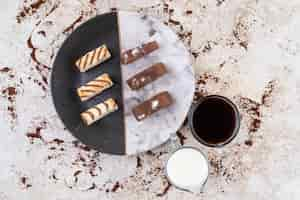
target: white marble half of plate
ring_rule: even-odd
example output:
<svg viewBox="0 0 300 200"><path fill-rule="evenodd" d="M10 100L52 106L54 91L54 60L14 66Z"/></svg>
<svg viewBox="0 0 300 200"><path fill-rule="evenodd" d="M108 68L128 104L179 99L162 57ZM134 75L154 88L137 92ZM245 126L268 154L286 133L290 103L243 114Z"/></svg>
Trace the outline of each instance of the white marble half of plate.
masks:
<svg viewBox="0 0 300 200"><path fill-rule="evenodd" d="M187 113L192 102L194 91L194 74L189 53L177 36L170 28L153 17L143 15L136 13L124 11L119 11L119 20L121 44L122 51L141 45L143 43L155 40L159 43L160 47L158 50L133 63L128 65L122 65L123 78L125 115L126 139L126 154L134 154L149 150L162 144L168 140L180 127L186 117ZM160 111L140 122L135 119L131 111L134 106L156 94L163 91L168 91L174 99L174 104L168 108ZM168 73L159 79L138 91L131 91L127 84L126 80L138 72L157 62L162 62L167 66Z"/></svg>

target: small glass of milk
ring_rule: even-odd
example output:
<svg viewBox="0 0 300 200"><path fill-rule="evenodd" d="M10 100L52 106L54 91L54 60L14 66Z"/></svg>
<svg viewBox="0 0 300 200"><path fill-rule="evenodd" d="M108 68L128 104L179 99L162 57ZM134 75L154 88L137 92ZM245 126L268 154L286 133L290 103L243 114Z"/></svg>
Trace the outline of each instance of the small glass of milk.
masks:
<svg viewBox="0 0 300 200"><path fill-rule="evenodd" d="M203 187L205 184L208 178L209 169L207 160L203 153L198 149L194 147L189 147L185 146L178 149L174 152L172 154L169 158L166 164L165 168L167 177L170 183L179 189L196 193L202 192Z"/></svg>

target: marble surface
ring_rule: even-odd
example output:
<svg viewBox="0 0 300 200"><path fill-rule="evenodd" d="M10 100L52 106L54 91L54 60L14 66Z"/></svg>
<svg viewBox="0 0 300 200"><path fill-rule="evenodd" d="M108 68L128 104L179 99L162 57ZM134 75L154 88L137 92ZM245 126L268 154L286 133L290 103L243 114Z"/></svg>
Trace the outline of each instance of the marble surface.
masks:
<svg viewBox="0 0 300 200"><path fill-rule="evenodd" d="M190 106L193 100L195 80L189 52L187 50L176 34L172 30L157 19L147 15L139 14L135 12L119 11L119 18L120 33L121 43L121 47L123 51L134 48L144 43L152 41L157 41L159 45L159 49L137 61L127 65L122 65L123 77L123 91L125 106L125 115L126 153L130 155L149 150L166 142L172 134L175 134L182 124L185 119ZM131 111L133 107L159 93L167 90L171 95L174 101L171 106L156 113L150 117L140 122L135 119ZM168 73L159 79L140 90L134 91L129 88L126 81L138 72L139 72L158 62L165 63Z"/></svg>
<svg viewBox="0 0 300 200"><path fill-rule="evenodd" d="M44 198L48 200L93 199L175 199L204 199L229 200L242 199L249 200L280 199L299 200L300 166L299 153L300 127L299 123L300 103L300 4L299 0L282 1L278 0L261 1L255 0L155 0L151 1L141 0L59 0L11 0L1 1L0 14L2 28L0 32L0 103L0 132L2 136L0 142L0 200L32 200ZM66 131L58 118L51 101L48 82L54 57L61 44L75 27L97 14L109 11L112 7L124 10L134 10L152 15L159 18L176 32L193 56L193 64L198 80L196 97L201 94L219 94L231 98L238 106L242 115L241 130L233 142L225 147L218 149L208 148L196 143L187 127L183 126L177 133L178 140L166 144L154 150L135 156L111 156L93 151L81 144ZM206 186L202 194L194 194L180 191L168 184L165 178L163 165L174 148L181 144L198 146L207 156L210 163L210 175Z"/></svg>

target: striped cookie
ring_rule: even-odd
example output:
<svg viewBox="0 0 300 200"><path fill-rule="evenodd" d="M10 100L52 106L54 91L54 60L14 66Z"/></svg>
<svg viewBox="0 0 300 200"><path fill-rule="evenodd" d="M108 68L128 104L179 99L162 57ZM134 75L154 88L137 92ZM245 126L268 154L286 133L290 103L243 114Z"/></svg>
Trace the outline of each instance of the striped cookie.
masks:
<svg viewBox="0 0 300 200"><path fill-rule="evenodd" d="M81 117L83 121L86 125L90 125L104 117L109 114L117 110L118 108L118 106L115 100L111 98L105 101L90 108L82 113L81 112Z"/></svg>
<svg viewBox="0 0 300 200"><path fill-rule="evenodd" d="M99 64L107 60L111 57L111 55L106 45L102 45L102 46L90 51L76 61L76 63L75 63L80 72L85 72Z"/></svg>
<svg viewBox="0 0 300 200"><path fill-rule="evenodd" d="M78 88L77 91L78 96L80 97L81 101L85 101L99 94L105 90L109 88L113 85L113 83L111 79L107 73L105 73L99 76L95 79Z"/></svg>

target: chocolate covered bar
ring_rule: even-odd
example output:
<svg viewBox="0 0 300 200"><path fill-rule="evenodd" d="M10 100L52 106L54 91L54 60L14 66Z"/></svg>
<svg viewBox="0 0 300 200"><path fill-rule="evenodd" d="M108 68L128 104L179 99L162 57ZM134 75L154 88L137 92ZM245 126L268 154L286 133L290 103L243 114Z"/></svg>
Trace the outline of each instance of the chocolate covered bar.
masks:
<svg viewBox="0 0 300 200"><path fill-rule="evenodd" d="M157 42L155 41L153 41L148 43L142 44L142 45L132 49L130 49L122 53L121 58L121 59L122 64L129 64L137 60L159 48L159 46Z"/></svg>
<svg viewBox="0 0 300 200"><path fill-rule="evenodd" d="M170 94L166 91L164 91L154 96L149 99L138 105L132 109L134 115L137 120L139 121L143 120L151 115L156 112L171 105L173 102L173 100Z"/></svg>
<svg viewBox="0 0 300 200"><path fill-rule="evenodd" d="M110 98L105 101L94 106L85 111L80 114L83 121L86 125L90 125L104 117L109 114L117 110L118 108L118 106L114 99Z"/></svg>
<svg viewBox="0 0 300 200"><path fill-rule="evenodd" d="M114 84L108 74L105 73L99 76L95 79L78 88L77 91L78 96L80 97L81 101L85 101L99 94L105 90L109 88Z"/></svg>
<svg viewBox="0 0 300 200"><path fill-rule="evenodd" d="M159 78L164 75L167 71L165 65L162 63L156 63L150 67L138 73L129 79L127 81L128 86L133 90L137 90L143 87Z"/></svg>
<svg viewBox="0 0 300 200"><path fill-rule="evenodd" d="M85 72L90 69L103 62L107 60L111 57L111 55L106 45L102 45L102 46L88 52L76 61L76 63L75 63L80 72Z"/></svg>

